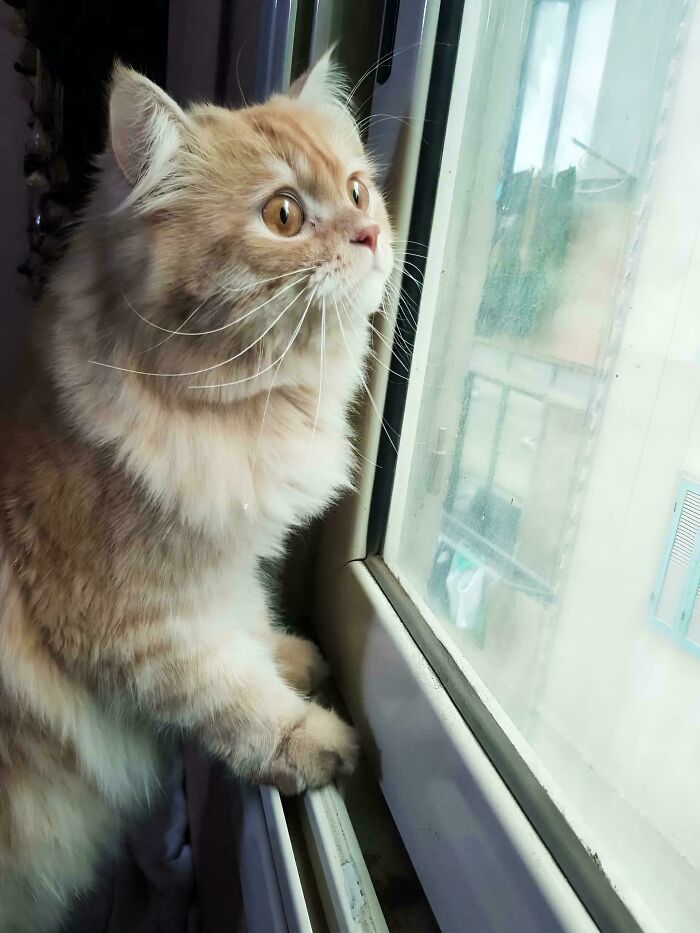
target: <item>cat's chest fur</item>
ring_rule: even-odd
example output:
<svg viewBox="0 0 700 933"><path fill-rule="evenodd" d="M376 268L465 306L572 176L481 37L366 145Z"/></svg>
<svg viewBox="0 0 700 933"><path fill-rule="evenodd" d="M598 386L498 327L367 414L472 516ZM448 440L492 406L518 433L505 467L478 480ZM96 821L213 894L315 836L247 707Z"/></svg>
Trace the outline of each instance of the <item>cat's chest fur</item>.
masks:
<svg viewBox="0 0 700 933"><path fill-rule="evenodd" d="M352 460L346 412L351 387L345 385L318 401L310 391L277 391L251 411L236 409L210 412L163 409L152 399L138 406L138 414L121 433L116 453L123 466L138 477L162 508L175 512L185 525L215 537L232 537L236 546L252 550L256 556L271 556L280 550L286 531L318 514L332 498L349 485Z"/></svg>

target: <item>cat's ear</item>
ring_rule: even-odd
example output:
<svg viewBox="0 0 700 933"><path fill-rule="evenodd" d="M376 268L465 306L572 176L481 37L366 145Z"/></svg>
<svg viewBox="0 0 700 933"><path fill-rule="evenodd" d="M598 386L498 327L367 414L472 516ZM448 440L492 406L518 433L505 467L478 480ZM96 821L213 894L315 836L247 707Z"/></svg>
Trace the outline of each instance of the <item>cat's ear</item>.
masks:
<svg viewBox="0 0 700 933"><path fill-rule="evenodd" d="M340 67L332 58L336 46L331 46L312 67L295 80L287 92L289 96L311 106L326 106L330 105L343 106L346 101L348 89L346 79Z"/></svg>
<svg viewBox="0 0 700 933"><path fill-rule="evenodd" d="M150 80L118 62L114 69L109 95L109 129L110 145L117 163L127 182L132 186L136 185L147 173L165 171L190 130L188 117L175 101Z"/></svg>

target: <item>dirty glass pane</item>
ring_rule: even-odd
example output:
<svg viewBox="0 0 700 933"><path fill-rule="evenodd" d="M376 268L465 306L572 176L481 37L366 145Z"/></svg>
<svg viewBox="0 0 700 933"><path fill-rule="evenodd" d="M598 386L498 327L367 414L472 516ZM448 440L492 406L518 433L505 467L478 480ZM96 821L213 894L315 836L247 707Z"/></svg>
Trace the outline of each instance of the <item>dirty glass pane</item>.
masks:
<svg viewBox="0 0 700 933"><path fill-rule="evenodd" d="M657 624L655 609L679 485L700 478L700 109L700 21L681 0L504 0L484 5L473 68L458 68L452 118L461 129L455 145L446 142L441 185L448 193L434 220L384 554L385 560L496 716L645 928L695 933L700 915L700 728L700 613L691 597L698 580L681 580L676 589L687 605L668 609L672 624Z"/></svg>

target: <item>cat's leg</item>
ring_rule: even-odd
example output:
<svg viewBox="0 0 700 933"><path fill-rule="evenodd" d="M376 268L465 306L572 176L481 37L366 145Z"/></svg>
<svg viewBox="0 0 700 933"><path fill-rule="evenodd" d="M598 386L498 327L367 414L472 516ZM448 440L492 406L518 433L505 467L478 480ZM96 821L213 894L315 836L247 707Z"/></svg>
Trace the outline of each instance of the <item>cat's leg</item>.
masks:
<svg viewBox="0 0 700 933"><path fill-rule="evenodd" d="M58 930L67 919L76 894L90 888L107 842L117 834L117 817L78 772L69 772L56 755L52 767L47 754L46 768L37 768L37 763L15 762L4 786L7 795L0 809L0 933L51 933Z"/></svg>
<svg viewBox="0 0 700 933"><path fill-rule="evenodd" d="M74 896L90 887L107 846L114 842L119 828L119 813L143 805L156 784L159 756L151 732L109 709L65 673L45 649L13 588L2 589L2 571L0 567L0 933L50 933L59 926Z"/></svg>
<svg viewBox="0 0 700 933"><path fill-rule="evenodd" d="M60 888L53 879L50 886L38 879L30 872L24 875L13 872L6 872L0 880L0 933L57 933L66 930L65 924L69 922L71 906L75 892L69 887Z"/></svg>
<svg viewBox="0 0 700 933"><path fill-rule="evenodd" d="M285 682L302 694L309 695L329 676L330 670L327 664L316 645L307 639L272 628L270 636L277 666Z"/></svg>
<svg viewBox="0 0 700 933"><path fill-rule="evenodd" d="M358 749L354 732L333 712L303 698L282 679L268 639L254 632L230 632L230 626L201 626L170 620L159 635L157 651L138 652L139 661L130 671L131 693L161 724L182 727L198 738L209 751L226 761L237 775L254 782L275 784L283 793L296 793L328 783L337 775L351 772Z"/></svg>
<svg viewBox="0 0 700 933"><path fill-rule="evenodd" d="M32 883L31 877L7 871L3 873L0 883L0 933L53 933L59 929L62 920L66 915L66 905L60 892L54 894L47 888L43 888Z"/></svg>

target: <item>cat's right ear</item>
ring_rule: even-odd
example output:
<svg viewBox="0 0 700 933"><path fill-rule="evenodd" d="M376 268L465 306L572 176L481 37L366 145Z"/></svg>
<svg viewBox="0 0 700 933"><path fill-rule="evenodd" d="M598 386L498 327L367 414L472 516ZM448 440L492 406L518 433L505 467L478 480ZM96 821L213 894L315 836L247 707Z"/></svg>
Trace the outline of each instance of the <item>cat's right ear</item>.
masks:
<svg viewBox="0 0 700 933"><path fill-rule="evenodd" d="M118 62L114 69L109 95L109 130L110 146L118 166L127 182L133 187L147 175L167 172L177 151L190 131L189 118L174 100L147 78Z"/></svg>

